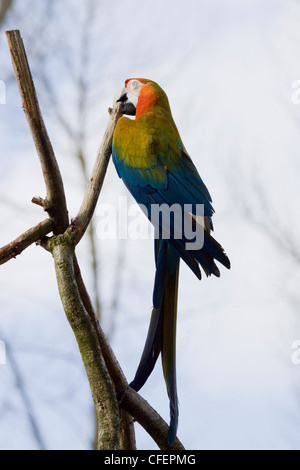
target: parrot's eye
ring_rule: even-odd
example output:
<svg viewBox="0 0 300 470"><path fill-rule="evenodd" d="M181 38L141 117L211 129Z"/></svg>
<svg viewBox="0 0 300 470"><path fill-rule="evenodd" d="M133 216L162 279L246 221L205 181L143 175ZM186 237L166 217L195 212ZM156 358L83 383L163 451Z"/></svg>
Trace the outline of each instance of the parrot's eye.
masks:
<svg viewBox="0 0 300 470"><path fill-rule="evenodd" d="M140 90L143 85L142 84L139 80L135 79L130 79L126 86L128 92L137 97L139 96L139 94Z"/></svg>

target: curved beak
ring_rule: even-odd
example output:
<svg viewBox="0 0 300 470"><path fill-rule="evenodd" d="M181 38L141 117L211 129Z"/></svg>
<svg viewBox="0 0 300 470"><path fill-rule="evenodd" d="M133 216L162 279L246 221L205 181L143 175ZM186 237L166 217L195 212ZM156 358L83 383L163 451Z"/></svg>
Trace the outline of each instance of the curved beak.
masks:
<svg viewBox="0 0 300 470"><path fill-rule="evenodd" d="M134 116L136 113L136 108L134 104L128 99L127 90L124 86L116 96L114 100L114 104L118 102L123 102L122 109L123 114L132 115Z"/></svg>

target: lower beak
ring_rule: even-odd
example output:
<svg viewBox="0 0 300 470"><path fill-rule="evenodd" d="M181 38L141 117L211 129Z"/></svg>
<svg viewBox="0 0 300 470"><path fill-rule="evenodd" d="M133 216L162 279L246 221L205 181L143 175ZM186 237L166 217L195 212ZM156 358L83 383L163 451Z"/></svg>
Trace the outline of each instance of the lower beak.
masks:
<svg viewBox="0 0 300 470"><path fill-rule="evenodd" d="M115 99L115 102L122 102L123 104L121 110L122 108L122 113L128 115L133 115L133 117L136 113L136 109L133 103L128 99L126 87L121 90L121 93L119 94L119 98Z"/></svg>

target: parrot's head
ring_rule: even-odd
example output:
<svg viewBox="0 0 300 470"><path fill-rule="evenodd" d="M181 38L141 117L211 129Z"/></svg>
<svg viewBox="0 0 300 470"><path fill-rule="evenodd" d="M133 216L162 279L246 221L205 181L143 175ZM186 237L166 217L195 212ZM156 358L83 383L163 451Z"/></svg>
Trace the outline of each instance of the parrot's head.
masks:
<svg viewBox="0 0 300 470"><path fill-rule="evenodd" d="M122 110L123 114L131 115L135 115L137 119L143 115L146 111L155 106L159 106L164 107L165 110L170 110L168 99L164 91L160 88L158 84L151 80L140 78L132 78L126 80L124 86L117 94L114 99L114 103L121 102L123 103Z"/></svg>

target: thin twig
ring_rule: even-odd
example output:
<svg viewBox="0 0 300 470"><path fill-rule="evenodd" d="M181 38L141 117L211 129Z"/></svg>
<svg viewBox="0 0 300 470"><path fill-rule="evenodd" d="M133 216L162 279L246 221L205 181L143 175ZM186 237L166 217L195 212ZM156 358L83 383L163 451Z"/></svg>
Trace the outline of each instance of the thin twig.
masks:
<svg viewBox="0 0 300 470"><path fill-rule="evenodd" d="M0 27L4 21L5 18L8 12L12 5L12 0L2 0L0 8Z"/></svg>
<svg viewBox="0 0 300 470"><path fill-rule="evenodd" d="M8 361L11 369L14 375L15 381L23 402L24 406L24 410L26 414L32 433L39 449L40 450L46 450L46 445L41 432L34 410L30 396L27 390L26 384L23 377L19 364L15 357L9 344L6 341L6 352Z"/></svg>
<svg viewBox="0 0 300 470"><path fill-rule="evenodd" d="M75 236L74 239L76 245L79 242L84 234L89 224L95 209L102 186L111 154L111 147L114 130L118 120L122 115L121 107L123 103L119 103L110 113L110 118L100 146L97 155L96 160L81 207L76 217L70 227Z"/></svg>
<svg viewBox="0 0 300 470"><path fill-rule="evenodd" d="M109 339L113 336L116 324L117 317L122 288L122 272L125 260L126 249L126 245L125 240L120 239L119 241L116 265L114 277L114 281L112 289L113 295L109 310L109 316L110 322L107 335Z"/></svg>
<svg viewBox="0 0 300 470"><path fill-rule="evenodd" d="M69 222L63 183L59 169L40 109L23 42L19 30L15 30L6 32L8 42L12 58L13 65L22 100L22 104L34 141L40 161L43 173L47 194L44 207L53 223L53 232L56 234L63 233L68 226Z"/></svg>
<svg viewBox="0 0 300 470"><path fill-rule="evenodd" d="M31 228L9 243L1 248L0 249L0 265L5 263L18 255L29 246L34 243L38 241L52 231L52 223L50 219L46 219L35 226Z"/></svg>
<svg viewBox="0 0 300 470"><path fill-rule="evenodd" d="M45 206L45 200L43 198L39 197L33 197L31 201L31 202L44 208Z"/></svg>

